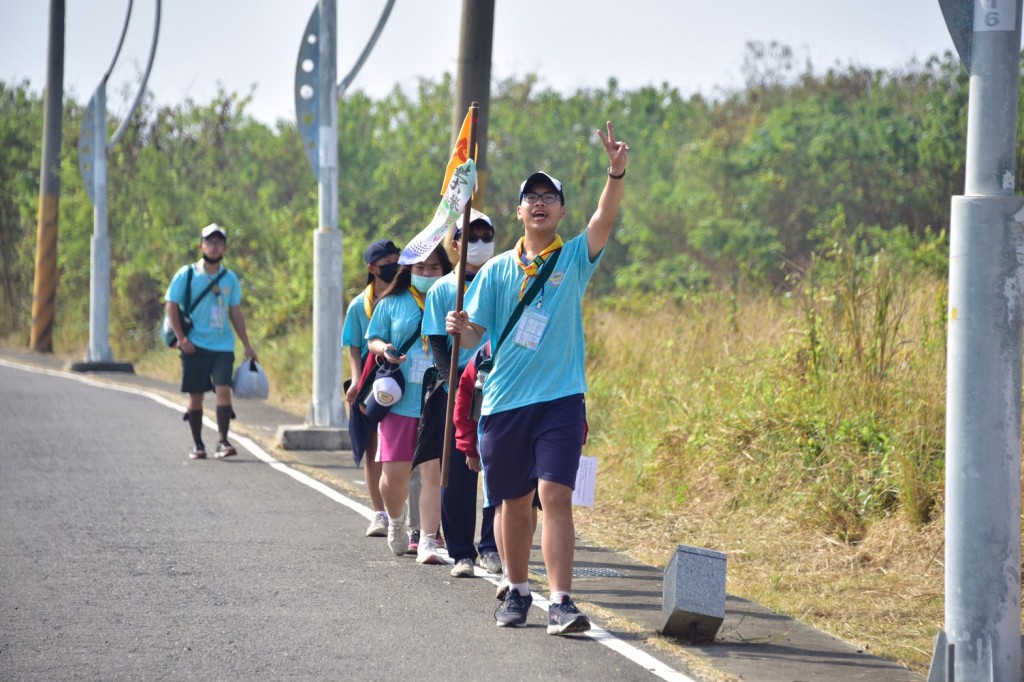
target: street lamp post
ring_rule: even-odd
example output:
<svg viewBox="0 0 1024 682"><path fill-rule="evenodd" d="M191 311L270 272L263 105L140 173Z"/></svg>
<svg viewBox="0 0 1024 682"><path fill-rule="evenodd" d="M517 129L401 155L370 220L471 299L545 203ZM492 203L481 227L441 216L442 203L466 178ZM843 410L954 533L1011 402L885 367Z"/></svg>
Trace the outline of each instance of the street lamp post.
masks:
<svg viewBox="0 0 1024 682"><path fill-rule="evenodd" d="M84 362L71 363L69 368L76 371L133 372L131 363L114 362L109 342L110 292L110 244L108 232L108 207L107 154L122 137L133 114L140 102L153 64L159 33L162 0L156 0L156 15L153 38L147 66L134 102L108 144L106 137L106 86L123 44L130 20L133 2L129 2L123 29L114 57L87 106L78 143L79 168L87 194L94 204L94 232L91 243L89 347Z"/></svg>

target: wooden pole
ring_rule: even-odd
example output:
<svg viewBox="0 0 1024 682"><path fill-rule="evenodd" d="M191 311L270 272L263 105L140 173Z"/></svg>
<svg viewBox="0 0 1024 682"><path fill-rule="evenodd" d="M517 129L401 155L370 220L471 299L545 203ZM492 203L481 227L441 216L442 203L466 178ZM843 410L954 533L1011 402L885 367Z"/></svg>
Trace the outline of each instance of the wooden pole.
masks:
<svg viewBox="0 0 1024 682"><path fill-rule="evenodd" d="M452 445L454 441L454 410L459 378L459 359L461 347L461 335L456 334L452 336L452 345L448 385L448 390L444 440L441 464L441 487L447 487L449 477ZM455 311L462 311L464 302L465 268L468 250L468 234L472 201L472 196L465 206L462 222L459 261L456 268L457 274ZM474 100L469 107L471 123L470 128L469 153L475 162L477 154L476 145L479 103Z"/></svg>

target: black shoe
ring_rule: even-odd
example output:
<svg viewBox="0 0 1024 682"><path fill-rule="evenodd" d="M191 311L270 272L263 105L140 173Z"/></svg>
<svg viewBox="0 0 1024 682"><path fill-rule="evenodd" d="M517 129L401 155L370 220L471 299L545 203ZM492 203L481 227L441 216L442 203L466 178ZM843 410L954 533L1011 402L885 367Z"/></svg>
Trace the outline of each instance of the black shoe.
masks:
<svg viewBox="0 0 1024 682"><path fill-rule="evenodd" d="M206 454L205 447L202 442L200 442L195 444L192 448L189 453L189 459L206 459Z"/></svg>
<svg viewBox="0 0 1024 682"><path fill-rule="evenodd" d="M517 627L525 625L528 613L532 603L532 593L522 597L516 588L512 588L508 592L507 596L493 614L498 627Z"/></svg>
<svg viewBox="0 0 1024 682"><path fill-rule="evenodd" d="M215 454L215 458L223 458L233 456L237 454L236 449L227 440L223 440L218 443Z"/></svg>
<svg viewBox="0 0 1024 682"><path fill-rule="evenodd" d="M560 603L550 605L548 612L548 619L547 634L554 635L570 634L584 632L590 629L590 620L580 612L569 596L565 594Z"/></svg>

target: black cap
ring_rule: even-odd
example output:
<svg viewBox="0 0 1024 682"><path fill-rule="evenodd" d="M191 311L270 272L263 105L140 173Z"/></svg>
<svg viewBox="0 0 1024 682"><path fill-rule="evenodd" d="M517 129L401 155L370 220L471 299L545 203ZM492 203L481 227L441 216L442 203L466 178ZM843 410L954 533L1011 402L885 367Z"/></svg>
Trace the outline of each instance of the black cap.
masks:
<svg viewBox="0 0 1024 682"><path fill-rule="evenodd" d="M380 239L371 243L367 248L365 254L365 259L367 266L380 259L390 255L400 255L401 253L393 241L385 239Z"/></svg>
<svg viewBox="0 0 1024 682"><path fill-rule="evenodd" d="M563 192L562 183L544 171L537 171L531 175L521 184L520 191L520 201L524 194L535 185L543 183L548 184L555 188L563 205L565 201Z"/></svg>

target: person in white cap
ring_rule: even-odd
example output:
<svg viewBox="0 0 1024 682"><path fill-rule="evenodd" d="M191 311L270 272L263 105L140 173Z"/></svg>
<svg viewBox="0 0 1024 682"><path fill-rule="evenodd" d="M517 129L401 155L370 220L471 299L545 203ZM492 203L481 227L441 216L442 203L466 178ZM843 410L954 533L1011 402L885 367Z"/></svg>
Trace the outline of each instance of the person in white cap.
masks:
<svg viewBox="0 0 1024 682"><path fill-rule="evenodd" d="M452 577L473 577L475 562L490 573L501 573L502 567L494 531L494 506L488 505L483 508L479 546L474 546L476 519L479 460L474 451L472 458L458 448L452 448L448 484L442 491L442 525L449 555L455 563L451 571ZM441 278L430 290L426 299L423 333L430 337L433 359L441 378L445 380L449 377L451 350L450 337L445 329L445 314L455 306L457 293L457 273L453 272ZM465 278L468 285L482 266L493 256L495 231L490 216L471 208L468 235L463 235L461 227L457 228L452 239L452 249L460 254L462 238L468 239ZM473 357L477 348L462 346L459 355L459 376ZM440 437L431 449L433 457L440 458L443 448L443 427L438 429Z"/></svg>
<svg viewBox="0 0 1024 682"><path fill-rule="evenodd" d="M407 553L410 541L406 506L420 414L424 375L430 364L428 340L422 330L422 318L426 294L434 283L453 268L443 246L438 246L424 261L411 265L402 265L395 278L383 293L371 319L366 334L369 352L381 359L400 366L404 378L403 395L378 423L378 457L382 465L380 490L388 516L388 546L397 557ZM444 563L438 551L436 530L440 525L440 467L435 460L420 466L421 486L419 508L422 533L417 548L417 562L423 564Z"/></svg>
<svg viewBox="0 0 1024 682"><path fill-rule="evenodd" d="M172 279L165 294L167 318L176 338L182 365L181 391L189 396L185 420L189 423L194 444L189 454L190 459L204 459L207 453L202 437L203 397L207 391L214 390L216 397L216 419L218 427L218 440L214 457L221 458L236 455L236 450L228 440L230 421L233 417L232 396L235 337L232 328L242 342L246 357L258 360L249 340L241 307L241 287L237 275L223 265L222 260L227 248L227 232L221 226L213 223L202 229L199 247L202 257L198 262L181 267ZM190 310L187 319L182 313L189 298Z"/></svg>
<svg viewBox="0 0 1024 682"><path fill-rule="evenodd" d="M586 433L585 393L586 389L582 299L611 234L624 191L629 146L616 138L610 121L606 132L597 130L609 162L605 186L588 227L564 244L556 229L566 214L563 185L542 170L532 174L521 184L517 214L525 231L514 250L495 256L477 274L467 294L465 310L447 313L446 331L463 335L462 344L473 348L487 331L491 334L494 363L483 387L480 449L487 492L492 502L501 504L501 532L510 588L494 616L499 628L525 625L532 601L528 581L528 563L533 536L531 520L534 497L539 494L543 517L541 549L551 590L547 633L557 635L586 631L591 624L570 598L575 540L571 495ZM537 296L530 302L504 343L496 342L524 295L541 274L548 276Z"/></svg>

